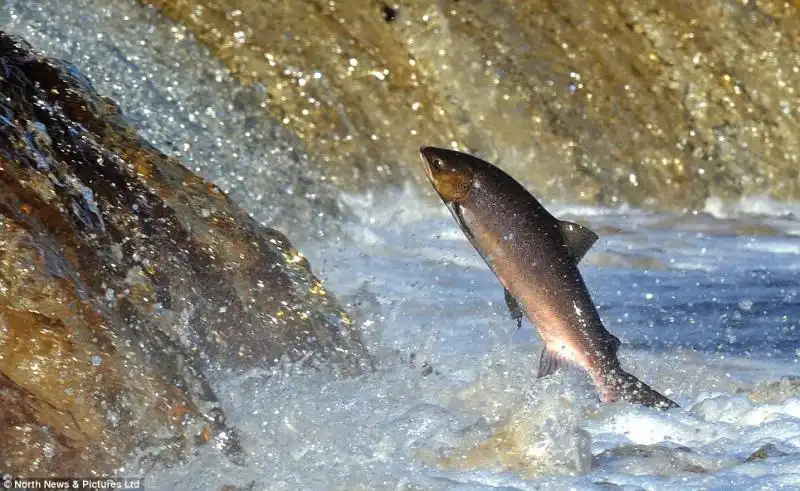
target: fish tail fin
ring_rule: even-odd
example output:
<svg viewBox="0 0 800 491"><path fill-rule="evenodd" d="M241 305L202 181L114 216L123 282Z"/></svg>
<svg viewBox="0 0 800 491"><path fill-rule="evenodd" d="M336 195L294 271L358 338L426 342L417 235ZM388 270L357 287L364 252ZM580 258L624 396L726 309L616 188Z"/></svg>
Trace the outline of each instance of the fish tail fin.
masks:
<svg viewBox="0 0 800 491"><path fill-rule="evenodd" d="M620 400L642 405L648 407L652 407L664 410L679 407L679 405L646 384L633 375L619 368L615 368L606 375L601 386L602 398L604 402L612 402Z"/></svg>

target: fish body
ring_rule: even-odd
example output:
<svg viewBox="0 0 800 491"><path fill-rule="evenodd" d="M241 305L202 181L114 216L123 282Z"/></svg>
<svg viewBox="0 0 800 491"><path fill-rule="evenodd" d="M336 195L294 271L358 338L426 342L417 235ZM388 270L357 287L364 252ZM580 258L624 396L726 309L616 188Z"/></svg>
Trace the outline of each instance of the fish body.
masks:
<svg viewBox="0 0 800 491"><path fill-rule="evenodd" d="M649 406L664 408L678 407L675 403L623 370L616 355L621 341L605 328L578 268L579 261L599 237L592 231L580 225L556 219L520 184L499 168L476 157L456 151L424 146L420 151L427 176L464 233L504 287L508 307L515 319L521 319L523 312L536 328L545 345L539 367L539 377L548 375L565 363L577 365L591 376L604 402L611 402L620 399Z"/></svg>

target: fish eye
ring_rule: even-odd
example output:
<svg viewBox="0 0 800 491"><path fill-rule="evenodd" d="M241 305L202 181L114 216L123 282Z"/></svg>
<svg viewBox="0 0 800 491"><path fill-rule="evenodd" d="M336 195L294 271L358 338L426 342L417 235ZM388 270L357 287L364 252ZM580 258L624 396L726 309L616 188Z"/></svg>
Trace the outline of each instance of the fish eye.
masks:
<svg viewBox="0 0 800 491"><path fill-rule="evenodd" d="M442 160L438 158L434 158L432 163L434 167L435 167L438 169L442 169L444 164Z"/></svg>

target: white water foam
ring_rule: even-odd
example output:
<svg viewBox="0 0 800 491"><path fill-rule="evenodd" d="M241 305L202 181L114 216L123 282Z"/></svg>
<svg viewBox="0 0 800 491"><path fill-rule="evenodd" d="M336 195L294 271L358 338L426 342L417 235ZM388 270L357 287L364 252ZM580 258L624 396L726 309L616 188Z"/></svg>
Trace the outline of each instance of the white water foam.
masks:
<svg viewBox="0 0 800 491"><path fill-rule="evenodd" d="M609 211L582 215L594 227L624 231L600 238L594 257L633 254L664 267L649 268L626 262L581 267L608 328L623 339L621 359L631 371L681 404L681 408L665 412L622 404L599 405L592 385L579 373L570 372L536 381L540 342L529 324L518 331L506 312L501 287L463 237L444 208L421 201L417 190L385 197L349 197L349 206L360 211L360 220L349 224L333 242L300 245L329 287L359 315L369 349L377 358L377 372L343 381L324 372L266 371L226 382L220 389L231 422L242 430L250 464L238 469L208 449L189 465L148 475L154 489L204 489L225 484L253 485L253 489L472 489L762 489L800 486L800 368L798 361L800 304L793 276L772 248L751 247L762 239L780 243L782 238L697 234L694 224L663 228L664 216L635 211L615 214ZM709 268L685 267L693 255ZM697 254L700 247L715 253Z"/></svg>

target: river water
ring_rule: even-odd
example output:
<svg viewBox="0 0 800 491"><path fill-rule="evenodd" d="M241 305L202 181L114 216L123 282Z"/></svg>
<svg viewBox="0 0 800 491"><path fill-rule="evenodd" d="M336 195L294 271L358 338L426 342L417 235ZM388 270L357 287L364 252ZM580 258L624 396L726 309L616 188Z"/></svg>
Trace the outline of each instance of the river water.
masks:
<svg viewBox="0 0 800 491"><path fill-rule="evenodd" d="M625 366L682 405L669 413L622 404L600 405L591 384L579 373L569 372L541 380L534 379L541 344L527 322L519 331L506 312L501 288L442 207L423 204L414 190L384 198L349 197L350 206L363 211L345 226L340 237L300 245L332 290L359 312L366 339L379 364L376 372L356 379L336 380L327 373L305 373L286 367L229 380L221 390L229 414L242 430L251 463L245 468L232 468L211 451L186 467L150 475L157 489L255 482L255 489L610 489L767 489L800 487L800 378L800 299L795 279L800 268L800 226L792 207L754 198L727 209L712 200L706 213L679 216L552 204L556 215L590 224L602 237L583 261L582 270L607 327L622 340L621 357ZM765 459L748 458L760 448Z"/></svg>
<svg viewBox="0 0 800 491"><path fill-rule="evenodd" d="M800 298L796 279L800 270L800 206L752 196L732 205L710 198L703 209L681 215L546 202L556 216L590 225L601 237L580 267L607 328L622 340L621 358L627 369L683 406L667 412L619 404L600 405L592 386L581 373L568 372L537 381L535 375L541 343L527 321L519 331L506 312L500 285L429 190L411 184L403 191L348 196L323 184L312 169L300 179L291 170L310 168L276 129L256 127L246 109L223 102L238 90L222 67L187 67L186 60L206 55L183 40L174 42L190 52L174 54L186 70L180 82L148 44L165 33L132 22L130 16L152 16L122 1L112 15L87 0L49 25L55 6L8 2L2 7L4 24L50 54L72 59L90 76L100 92L114 96L149 139L230 191L257 219L282 225L332 293L353 312L376 359L376 372L353 379L337 379L331 373L284 366L227 379L216 388L232 425L240 429L248 463L235 467L211 444L182 467L142 470L132 461L120 474L145 474L148 489L214 489L231 484L250 489L461 489L771 489L800 487ZM258 142L252 133L271 135Z"/></svg>

